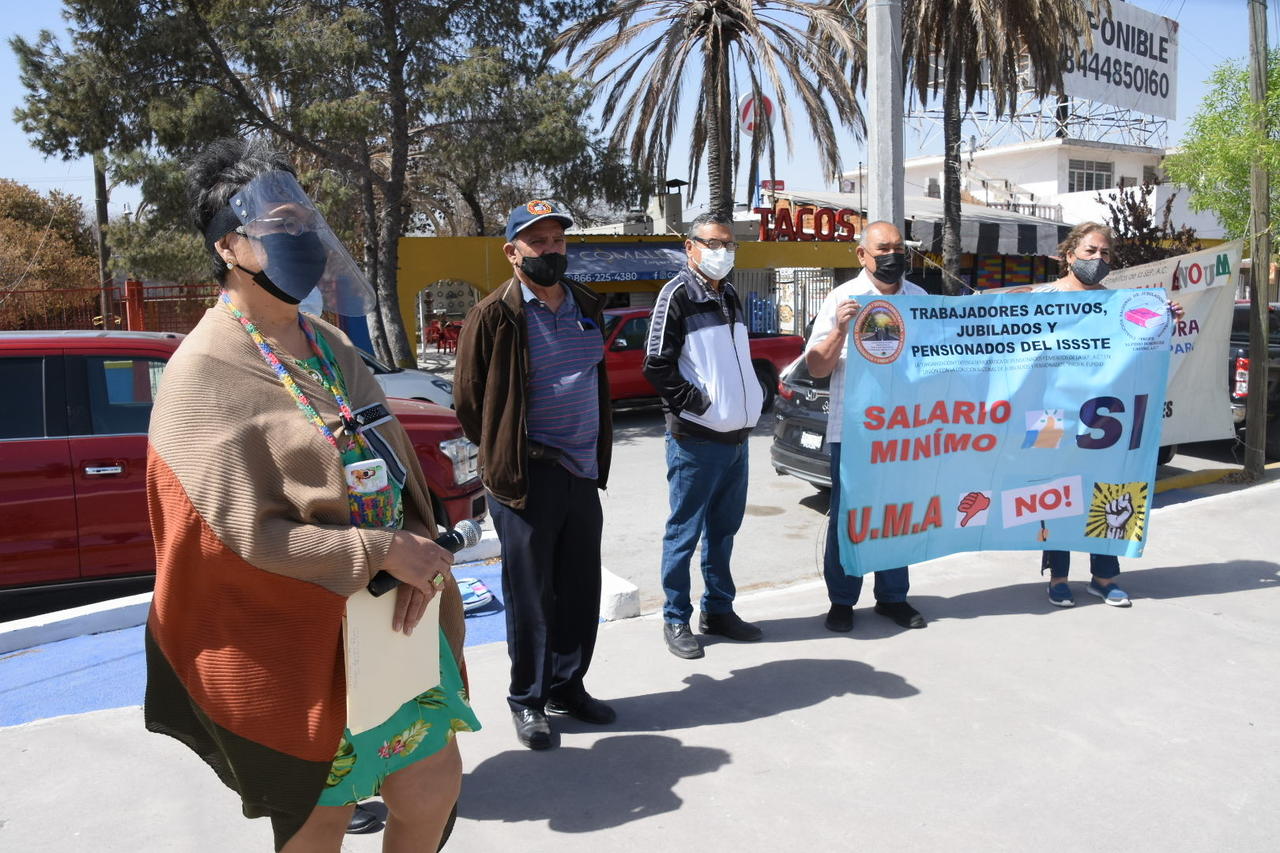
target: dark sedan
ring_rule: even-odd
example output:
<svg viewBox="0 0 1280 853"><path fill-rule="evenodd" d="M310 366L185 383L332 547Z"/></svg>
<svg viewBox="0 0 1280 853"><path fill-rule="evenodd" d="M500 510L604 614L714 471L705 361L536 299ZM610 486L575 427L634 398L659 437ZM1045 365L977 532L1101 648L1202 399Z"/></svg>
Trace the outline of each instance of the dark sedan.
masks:
<svg viewBox="0 0 1280 853"><path fill-rule="evenodd" d="M825 437L829 407L829 376L817 380L808 372L803 356L783 370L779 380L775 406L775 425L771 456L773 466L779 474L789 474L805 480L822 489L830 489L830 454Z"/></svg>

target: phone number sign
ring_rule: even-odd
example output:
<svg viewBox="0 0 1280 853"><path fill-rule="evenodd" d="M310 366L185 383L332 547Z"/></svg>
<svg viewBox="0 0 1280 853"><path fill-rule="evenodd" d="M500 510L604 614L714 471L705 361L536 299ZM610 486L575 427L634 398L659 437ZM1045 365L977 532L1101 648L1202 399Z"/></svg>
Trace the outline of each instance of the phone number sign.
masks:
<svg viewBox="0 0 1280 853"><path fill-rule="evenodd" d="M1094 101L1169 119L1176 119L1178 25L1176 21L1144 10L1126 2L1111 4L1111 13L1088 11L1092 42L1090 47L1083 43L1063 57L1064 93L1070 97Z"/></svg>

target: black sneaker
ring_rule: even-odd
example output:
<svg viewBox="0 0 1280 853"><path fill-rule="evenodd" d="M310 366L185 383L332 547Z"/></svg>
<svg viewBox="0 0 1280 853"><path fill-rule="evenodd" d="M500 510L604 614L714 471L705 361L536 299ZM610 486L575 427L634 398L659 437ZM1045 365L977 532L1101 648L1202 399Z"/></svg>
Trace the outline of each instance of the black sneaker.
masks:
<svg viewBox="0 0 1280 853"><path fill-rule="evenodd" d="M825 627L830 631L845 633L852 631L854 618L852 605L832 604L824 622Z"/></svg>
<svg viewBox="0 0 1280 853"><path fill-rule="evenodd" d="M669 651L675 656L687 659L701 658L705 654L698 640L692 633L687 623L664 623L664 637Z"/></svg>
<svg viewBox="0 0 1280 853"><path fill-rule="evenodd" d="M735 613L731 611L725 613L709 614L704 611L700 613L699 629L702 633L720 635L736 641L749 642L759 641L762 637L762 631L756 626L743 620Z"/></svg>
<svg viewBox="0 0 1280 853"><path fill-rule="evenodd" d="M921 614L907 602L877 602L873 610L878 614L887 617L903 628L925 628L927 623Z"/></svg>

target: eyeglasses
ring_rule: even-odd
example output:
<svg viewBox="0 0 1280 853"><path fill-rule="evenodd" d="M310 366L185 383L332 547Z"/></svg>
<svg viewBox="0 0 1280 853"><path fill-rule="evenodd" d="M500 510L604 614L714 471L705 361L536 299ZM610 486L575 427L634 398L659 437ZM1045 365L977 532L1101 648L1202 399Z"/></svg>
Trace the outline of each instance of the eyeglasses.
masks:
<svg viewBox="0 0 1280 853"><path fill-rule="evenodd" d="M294 236L313 230L315 225L315 216L306 216L289 215L276 217L264 217L252 221L235 229L237 233L253 238L257 238L276 233L284 233Z"/></svg>
<svg viewBox="0 0 1280 853"><path fill-rule="evenodd" d="M691 239L703 245L712 250L727 249L734 252L737 249L739 244L734 240L724 241L717 239L706 239L691 235Z"/></svg>

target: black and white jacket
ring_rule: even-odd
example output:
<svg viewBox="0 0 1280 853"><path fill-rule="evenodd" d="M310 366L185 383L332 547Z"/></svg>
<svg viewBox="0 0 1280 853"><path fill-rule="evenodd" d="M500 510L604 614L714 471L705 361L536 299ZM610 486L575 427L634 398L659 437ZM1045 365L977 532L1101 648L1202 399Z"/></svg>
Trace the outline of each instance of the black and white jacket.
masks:
<svg viewBox="0 0 1280 853"><path fill-rule="evenodd" d="M729 279L722 281L719 299L698 273L687 266L661 289L653 309L643 372L662 397L668 431L675 435L693 436L734 443L744 442L761 414L764 396L754 373L741 303Z"/></svg>

